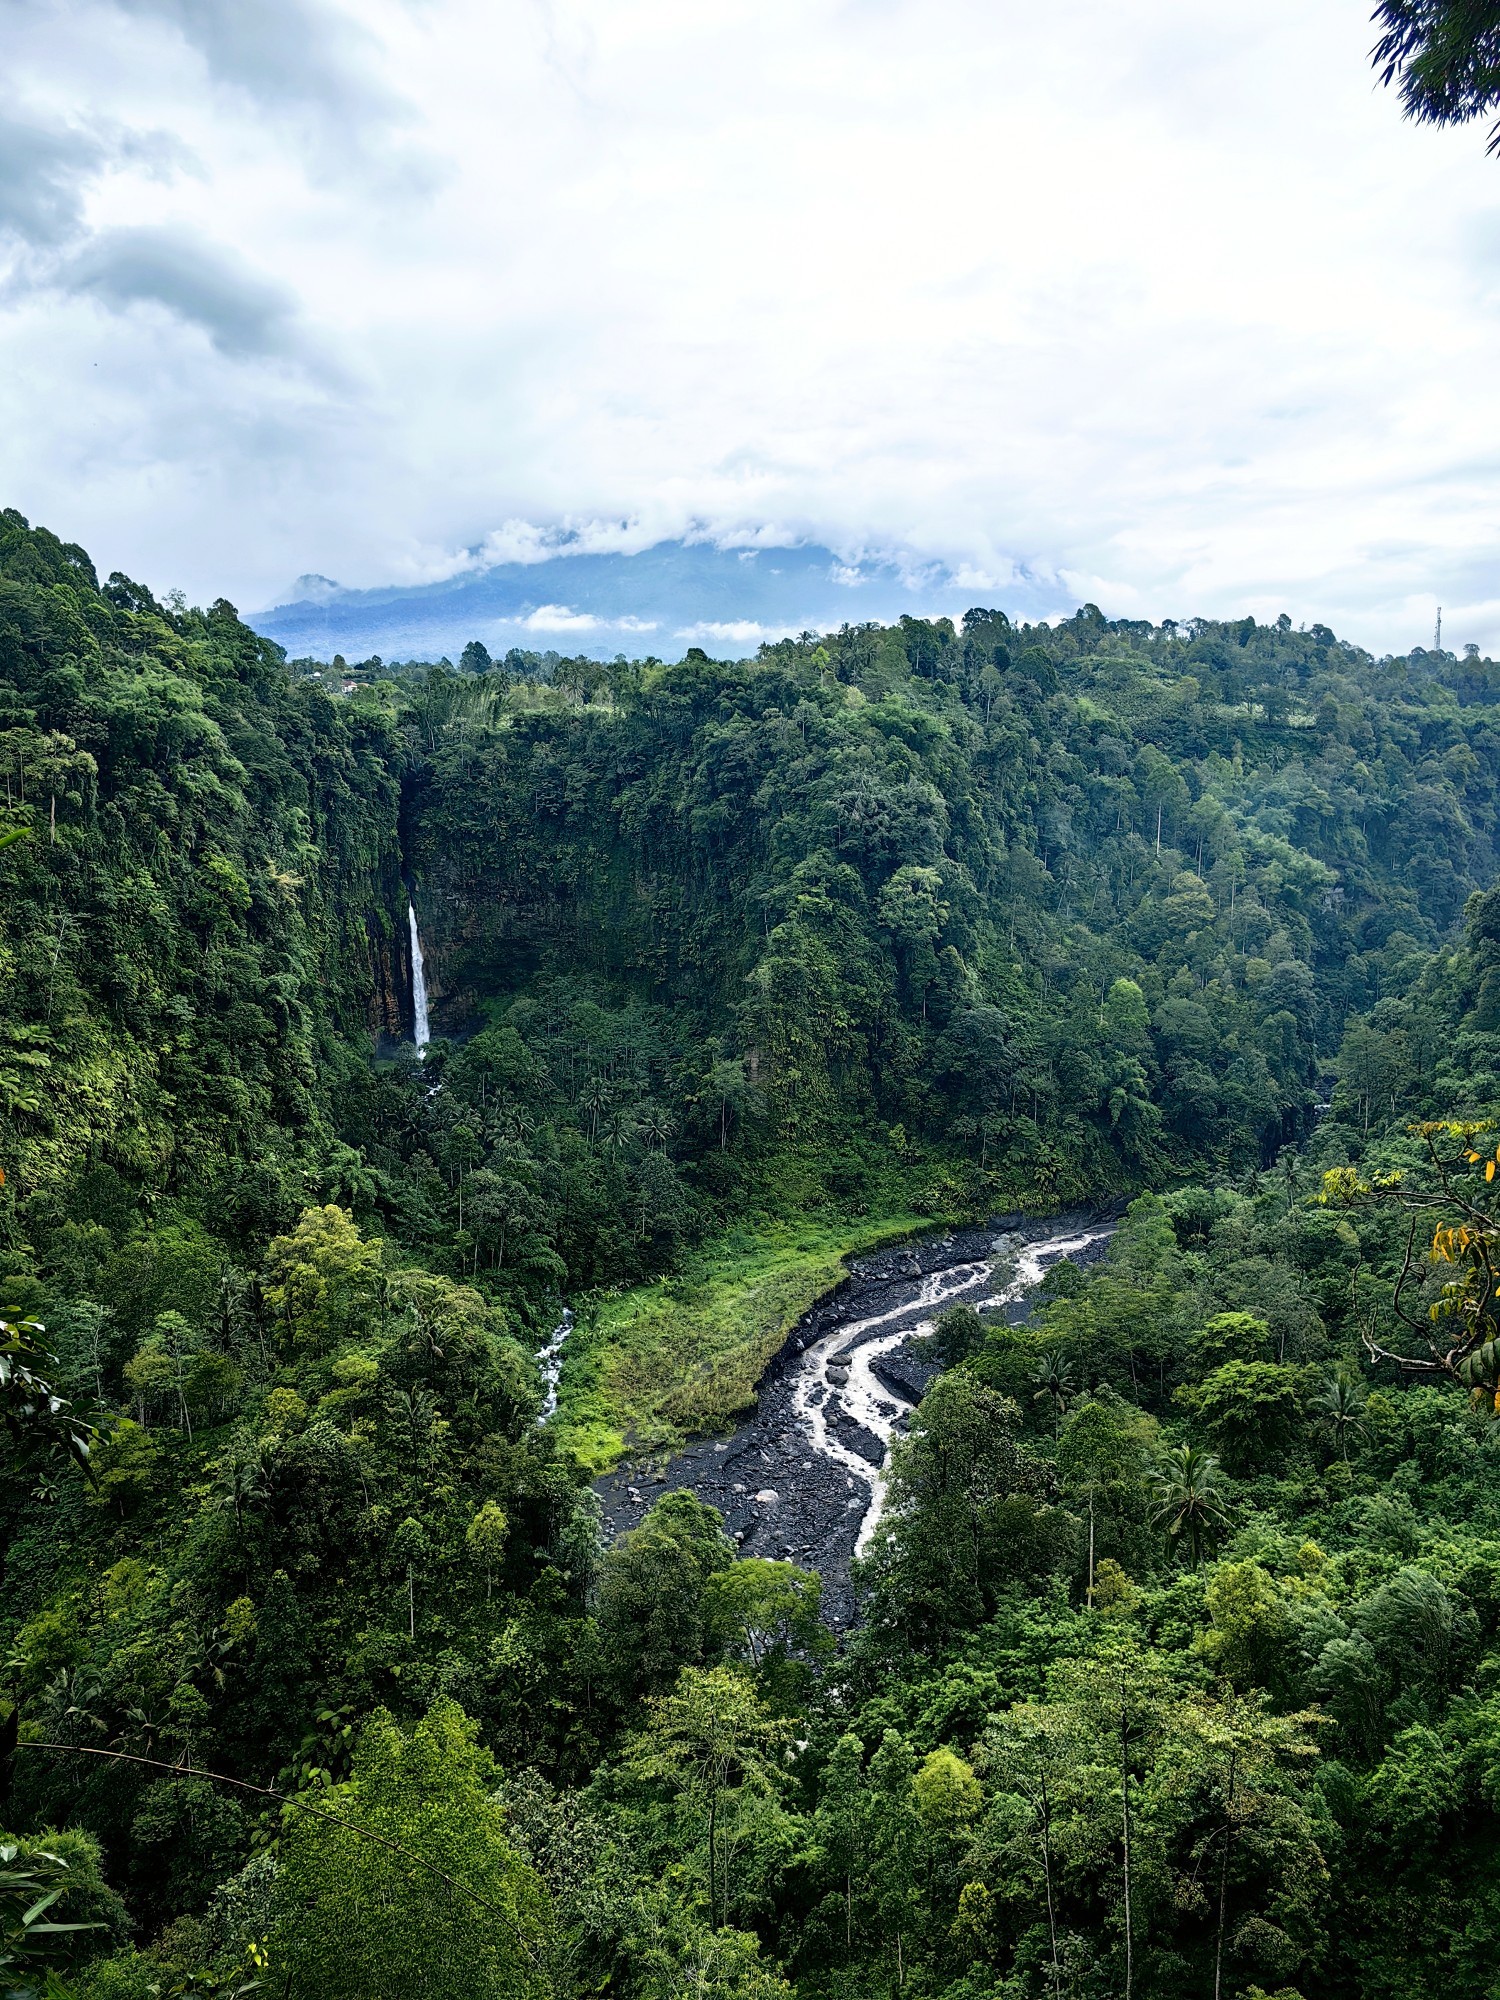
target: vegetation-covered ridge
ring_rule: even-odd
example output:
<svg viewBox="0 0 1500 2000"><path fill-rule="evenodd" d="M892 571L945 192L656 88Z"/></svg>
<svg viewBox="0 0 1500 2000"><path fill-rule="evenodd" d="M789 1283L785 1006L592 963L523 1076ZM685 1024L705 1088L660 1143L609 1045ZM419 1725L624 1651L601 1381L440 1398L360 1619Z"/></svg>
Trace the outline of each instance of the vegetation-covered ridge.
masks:
<svg viewBox="0 0 1500 2000"><path fill-rule="evenodd" d="M490 661L349 673L331 689L217 607L164 604L12 514L0 516L0 764L8 784L0 868L4 1218L0 1307L0 1973L11 1991L103 2000L263 1990L305 2000L548 1994L642 2000L1254 1996L1479 2000L1494 1984L1499 1637L1493 1116L1500 1093L1496 670L1436 653L1382 661L1289 623L1013 627L998 612L785 642L744 663ZM712 1510L669 1492L616 1547L603 1547L587 1474L629 1434L652 1445L725 1420L840 1253L898 1226L1132 1195L1106 1263L1057 1273L1034 1326L947 1317L940 1375L894 1459L886 1520L859 1572L863 1625L835 1652L810 1574L737 1555ZM542 1425L534 1352L567 1296L579 1310L566 1423ZM406 882L428 943L438 1037L422 1065L407 1046Z"/></svg>

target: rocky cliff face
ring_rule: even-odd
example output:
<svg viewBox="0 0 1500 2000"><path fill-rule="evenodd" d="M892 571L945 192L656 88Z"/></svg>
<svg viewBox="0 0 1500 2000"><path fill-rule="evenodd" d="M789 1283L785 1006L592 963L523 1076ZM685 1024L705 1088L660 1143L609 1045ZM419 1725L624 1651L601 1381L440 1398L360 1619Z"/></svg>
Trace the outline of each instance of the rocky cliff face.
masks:
<svg viewBox="0 0 1500 2000"><path fill-rule="evenodd" d="M370 971L368 1013L370 1030L378 1052L388 1052L392 1044L411 1038L413 1015L412 971L406 910L407 894L401 875L398 857L392 857L382 869L364 917Z"/></svg>

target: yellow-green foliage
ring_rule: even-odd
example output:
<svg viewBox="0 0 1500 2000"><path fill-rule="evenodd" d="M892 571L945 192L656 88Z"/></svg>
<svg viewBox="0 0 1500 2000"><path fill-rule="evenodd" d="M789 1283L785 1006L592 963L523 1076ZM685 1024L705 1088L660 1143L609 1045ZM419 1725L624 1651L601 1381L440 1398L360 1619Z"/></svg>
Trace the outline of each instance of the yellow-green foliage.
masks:
<svg viewBox="0 0 1500 2000"><path fill-rule="evenodd" d="M721 1429L753 1404L755 1383L798 1319L845 1276L848 1258L906 1237L931 1224L931 1217L904 1214L860 1221L805 1222L737 1230L707 1246L676 1276L590 1302L567 1351L560 1391L560 1427L566 1446L597 1471L608 1468L629 1448L676 1446L688 1435Z"/></svg>
<svg viewBox="0 0 1500 2000"><path fill-rule="evenodd" d="M273 1959L293 2000L396 2000L420 1994L443 2000L538 2000L550 1988L544 1972L552 1910L542 1883L508 1843L505 1817L492 1795L495 1767L475 1742L475 1727L456 1703L441 1697L408 1737L384 1709L373 1714L359 1738L351 1781L329 1791L329 1817L288 1809L282 1830Z"/></svg>

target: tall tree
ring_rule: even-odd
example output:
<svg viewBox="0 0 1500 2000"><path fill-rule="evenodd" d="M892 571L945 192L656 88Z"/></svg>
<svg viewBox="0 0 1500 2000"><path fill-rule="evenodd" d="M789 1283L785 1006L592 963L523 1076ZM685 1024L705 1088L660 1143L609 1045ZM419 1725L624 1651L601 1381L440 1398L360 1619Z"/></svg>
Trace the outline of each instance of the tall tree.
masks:
<svg viewBox="0 0 1500 2000"><path fill-rule="evenodd" d="M545 1889L508 1842L503 1813L492 1797L495 1774L489 1757L475 1746L474 1729L458 1705L444 1698L407 1736L386 1711L376 1712L360 1737L349 1782L326 1792L328 1806L345 1824L308 1812L289 1811L282 1831L273 1953L291 2000L515 2000L542 1995L550 1915Z"/></svg>

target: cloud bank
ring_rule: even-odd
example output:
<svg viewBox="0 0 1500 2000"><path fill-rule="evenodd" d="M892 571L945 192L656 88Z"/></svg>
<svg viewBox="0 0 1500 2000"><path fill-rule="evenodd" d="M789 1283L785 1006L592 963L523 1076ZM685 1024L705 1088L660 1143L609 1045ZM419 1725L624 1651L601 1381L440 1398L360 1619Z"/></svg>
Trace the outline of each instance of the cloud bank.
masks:
<svg viewBox="0 0 1500 2000"><path fill-rule="evenodd" d="M269 606L304 572L363 588L446 585L499 570L679 546L762 554L804 543L832 553L859 616L861 561L889 557L910 579L953 578L972 601L1027 601L1030 588L1140 616L1289 611L1384 650L1427 640L1439 601L1450 639L1500 646L1499 174L1476 135L1412 129L1369 76L1367 9L1348 0L1275 0L1243 20L1186 0L1060 0L1048 9L987 0L458 0L16 0L0 21L8 95L0 133L0 496L157 587ZM557 579L536 588L527 617L639 619L668 635L764 624L751 593L666 622L643 601L598 608Z"/></svg>

